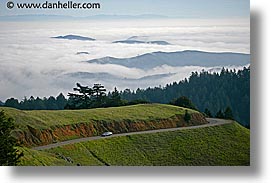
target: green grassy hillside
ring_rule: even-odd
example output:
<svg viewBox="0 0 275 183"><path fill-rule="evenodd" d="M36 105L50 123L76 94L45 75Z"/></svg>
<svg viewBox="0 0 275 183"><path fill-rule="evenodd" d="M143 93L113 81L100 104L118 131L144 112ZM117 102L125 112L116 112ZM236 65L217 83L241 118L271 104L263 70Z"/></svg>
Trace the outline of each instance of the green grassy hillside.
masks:
<svg viewBox="0 0 275 183"><path fill-rule="evenodd" d="M101 134L105 131L111 131L114 133L122 133L148 130L166 128L172 128L182 126L188 126L206 124L207 122L204 116L199 112L189 109L170 105L158 104L145 104L139 105L108 108L102 108L82 110L55 110L51 111L49 110L45 111L41 110L25 111L9 108L0 108L0 110L4 110L6 114L14 119L17 126L17 129L13 131L13 135L18 139L18 141L28 147L49 144L56 142L63 141L71 139L94 136L97 136ZM183 117L187 110L191 117L190 121L185 121Z"/></svg>
<svg viewBox="0 0 275 183"><path fill-rule="evenodd" d="M110 138L68 145L44 151L38 153L47 153L49 157L54 157L60 160L60 155L71 158L73 161L72 165L79 163L82 165L149 165L168 165L203 166L210 165L221 166L225 165L236 166L243 165L245 166L250 164L250 131L236 123L226 125L178 131L126 136ZM31 162L36 162L39 156L32 156L33 153L39 154L35 151L29 151L29 155L22 158L25 159L21 164L31 165ZM54 165L59 165L61 164L55 163Z"/></svg>
<svg viewBox="0 0 275 183"><path fill-rule="evenodd" d="M18 150L22 152L23 152L24 155L20 160L19 166L71 166L71 164L63 159L57 158L55 154L46 153L46 152L37 151L26 148L19 147Z"/></svg>
<svg viewBox="0 0 275 183"><path fill-rule="evenodd" d="M60 125L68 125L80 123L87 123L93 121L98 121L109 122L113 121L117 122L124 121L130 121L134 122L139 121L150 121L169 118L178 114L183 114L187 109L191 113L199 113L193 110L170 105L160 104L139 104L141 105L126 106L120 107L106 108L102 108L82 110L40 110L26 111L14 109L15 108L0 107L0 110L4 110L6 114L15 119L16 124L20 126L20 128L26 128L27 125L31 126L36 129L47 129L53 126Z"/></svg>

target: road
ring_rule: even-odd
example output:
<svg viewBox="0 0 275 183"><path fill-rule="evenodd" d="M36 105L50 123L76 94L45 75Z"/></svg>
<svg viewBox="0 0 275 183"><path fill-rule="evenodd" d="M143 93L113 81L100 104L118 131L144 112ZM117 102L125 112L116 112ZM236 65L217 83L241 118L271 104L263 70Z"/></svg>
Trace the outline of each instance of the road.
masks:
<svg viewBox="0 0 275 183"><path fill-rule="evenodd" d="M233 122L232 120L228 120L212 118L206 118L209 123L207 124L196 126L182 127L174 128L162 129L143 131L133 132L125 133L115 134L111 136L105 137L98 136L82 138L65 141L47 145L43 146L38 146L31 149L38 150L42 150L49 149L65 145L71 144L88 141L101 139L104 138L111 138L115 137L131 135L138 134L144 134L161 132L174 131L186 129L192 129L208 127L213 126L217 126L227 124L229 124Z"/></svg>

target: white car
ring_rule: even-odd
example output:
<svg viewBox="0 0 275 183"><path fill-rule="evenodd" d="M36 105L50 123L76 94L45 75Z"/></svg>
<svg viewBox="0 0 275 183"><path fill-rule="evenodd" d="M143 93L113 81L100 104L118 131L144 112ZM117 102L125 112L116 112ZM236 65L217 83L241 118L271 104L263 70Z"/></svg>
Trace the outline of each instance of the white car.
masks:
<svg viewBox="0 0 275 183"><path fill-rule="evenodd" d="M105 132L100 136L104 137L113 135L113 133L111 132Z"/></svg>

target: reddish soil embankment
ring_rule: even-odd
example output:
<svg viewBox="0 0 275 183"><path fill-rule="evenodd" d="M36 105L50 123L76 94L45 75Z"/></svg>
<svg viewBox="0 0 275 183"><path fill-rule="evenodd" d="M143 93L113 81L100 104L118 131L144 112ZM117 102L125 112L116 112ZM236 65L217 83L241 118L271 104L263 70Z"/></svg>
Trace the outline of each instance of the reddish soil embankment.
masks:
<svg viewBox="0 0 275 183"><path fill-rule="evenodd" d="M199 113L191 113L191 120L187 122L184 119L183 115L176 115L168 119L157 120L153 121L145 122L144 121L134 122L127 120L120 122L111 121L107 122L101 121L92 121L89 123L79 123L71 125L59 126L55 126L50 129L46 129L40 130L27 125L28 130L24 131L15 131L15 135L21 144L29 147L41 145L45 145L61 141L77 138L96 136L101 134L106 131L111 131L114 133L123 133L141 131L159 129L180 127L200 125L208 123L203 115Z"/></svg>

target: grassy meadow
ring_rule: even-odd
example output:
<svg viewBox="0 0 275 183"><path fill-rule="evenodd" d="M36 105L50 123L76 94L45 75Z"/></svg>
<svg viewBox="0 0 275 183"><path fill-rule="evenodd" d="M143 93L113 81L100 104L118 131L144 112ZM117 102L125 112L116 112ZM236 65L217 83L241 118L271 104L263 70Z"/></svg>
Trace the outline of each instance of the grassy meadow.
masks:
<svg viewBox="0 0 275 183"><path fill-rule="evenodd" d="M26 152L21 165L75 165L79 164L83 166L94 165L127 166L185 166L246 166L250 164L250 131L235 122L235 123L218 126L169 132L162 132L158 133L134 135L104 139L73 144L47 150L43 151L25 150ZM68 157L74 161L70 163L59 157L59 156Z"/></svg>
<svg viewBox="0 0 275 183"><path fill-rule="evenodd" d="M169 118L178 114L184 114L186 109L190 113L199 113L193 110L175 106L162 104L138 104L140 105L126 106L121 107L99 108L95 109L75 110L40 110L26 111L14 109L15 108L0 107L0 110L4 110L7 115L15 119L16 126L17 124L20 129L25 129L27 125L31 126L36 129L47 129L54 126L58 125L60 126L64 125L68 125L80 123L87 123L92 121L113 122L129 121L133 122L140 121L152 121Z"/></svg>

